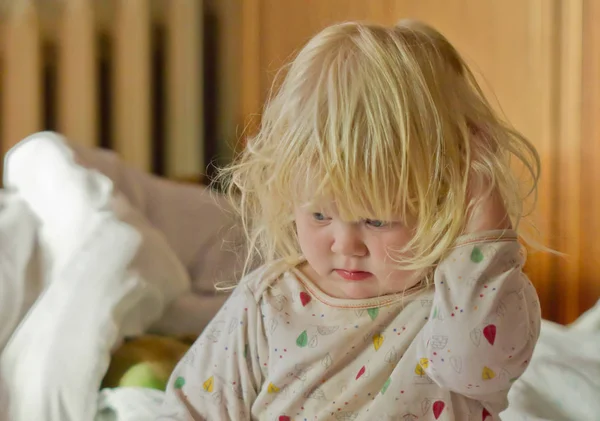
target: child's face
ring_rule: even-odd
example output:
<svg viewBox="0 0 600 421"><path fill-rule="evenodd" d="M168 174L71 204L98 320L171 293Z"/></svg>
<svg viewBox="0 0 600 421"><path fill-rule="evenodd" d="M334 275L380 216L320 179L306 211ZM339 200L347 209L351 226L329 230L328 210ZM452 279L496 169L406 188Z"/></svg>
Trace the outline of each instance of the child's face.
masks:
<svg viewBox="0 0 600 421"><path fill-rule="evenodd" d="M295 221L301 250L308 263L301 270L326 293L338 298L360 299L401 292L413 286L419 281L414 271L400 271L388 255L388 250L400 250L411 240L411 230L404 223L369 220L354 222L344 222L336 214L335 207L331 206L325 211L312 209L308 207L298 207L295 211Z"/></svg>

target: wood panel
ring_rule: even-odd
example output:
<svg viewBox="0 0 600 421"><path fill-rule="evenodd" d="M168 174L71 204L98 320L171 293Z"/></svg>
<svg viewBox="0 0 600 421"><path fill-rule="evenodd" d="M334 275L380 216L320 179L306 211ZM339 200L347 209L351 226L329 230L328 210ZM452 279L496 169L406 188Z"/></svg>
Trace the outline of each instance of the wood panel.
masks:
<svg viewBox="0 0 600 421"><path fill-rule="evenodd" d="M2 122L0 151L2 155L23 138L36 131L42 130L43 122L42 106L39 100L42 94L42 56L40 34L40 24L38 12L31 1L24 1L17 7L10 9L7 21L3 26L1 39L3 56L2 71L2 106Z"/></svg>
<svg viewBox="0 0 600 421"><path fill-rule="evenodd" d="M582 97L581 114L582 118L581 137L581 193L579 202L581 207L580 224L580 264L581 270L579 276L579 306L581 310L589 309L600 297L600 192L598 188L600 184L600 120L600 24L600 3L596 0L586 0L583 4L583 34Z"/></svg>
<svg viewBox="0 0 600 421"><path fill-rule="evenodd" d="M559 138L555 149L556 157L554 170L556 174L556 202L553 210L556 214L555 234L553 239L555 248L568 254L558 261L555 281L558 292L556 299L558 312L554 315L556 319L565 322L573 321L579 315L579 291L581 287L580 267L581 261L580 247L581 231L581 154L582 102L583 6L583 0L574 0L560 3L560 17L559 24L561 29L560 46L561 60L559 64L559 99L558 104Z"/></svg>
<svg viewBox="0 0 600 421"><path fill-rule="evenodd" d="M97 62L96 29L94 12L92 4L85 0L69 0L64 3L63 15L61 19L57 21L60 26L58 31L60 37L59 48L59 73L58 88L61 93L58 97L58 130L68 138L91 147L98 145L98 132L97 77Z"/></svg>
<svg viewBox="0 0 600 421"><path fill-rule="evenodd" d="M534 142L540 156L542 165L542 172L539 188L539 194L535 222L540 230L543 243L552 249L556 246L553 237L556 221L556 214L553 210L556 200L556 172L554 168L556 164L556 148L560 123L558 116L558 107L560 99L558 86L560 55L560 32L557 24L560 14L557 1L533 0L531 6L534 12L531 21L532 47L531 54L532 77L531 96L538 101L530 105L538 111L533 118L530 131L524 130L525 134ZM528 256L527 273L535 284L542 304L543 316L552 320L558 320L557 315L556 296L558 292L556 270L558 259L556 255L540 252Z"/></svg>
<svg viewBox="0 0 600 421"><path fill-rule="evenodd" d="M174 178L197 177L199 168L204 174L204 142L203 107L203 90L201 73L203 63L202 50L202 38L203 20L202 3L197 0L178 0L167 3L165 11L166 35L166 114L166 162L165 175Z"/></svg>
<svg viewBox="0 0 600 421"><path fill-rule="evenodd" d="M229 161L247 123L251 115L260 111L261 103L259 95L260 59L258 54L259 48L260 25L258 17L260 0L204 0L204 20L205 32L204 36L205 62L204 72L206 81L204 96L205 106L207 146L214 146L213 150L207 151L208 158L216 161L221 164Z"/></svg>
<svg viewBox="0 0 600 421"><path fill-rule="evenodd" d="M151 94L151 12L150 3L144 0L118 0L115 6L115 19L113 23L112 42L114 50L114 56L112 72L114 101L112 105L112 118L114 123L112 137L114 149L128 162L136 168L145 171L151 170L151 112L152 99Z"/></svg>
<svg viewBox="0 0 600 421"><path fill-rule="evenodd" d="M261 72L262 61L261 26L263 22L261 18L261 0L247 0L243 2L242 17L241 69L243 69L240 75L241 85L241 106L240 108L241 114L237 117L242 119L245 128L247 124L247 129L248 133L254 133L258 126L258 115L263 104L263 88L261 84Z"/></svg>
<svg viewBox="0 0 600 421"><path fill-rule="evenodd" d="M131 165L144 170L154 170L166 176L181 179L197 179L205 173L203 73L203 0L119 0L103 1L81 0L30 0L0 1L0 152L5 152L24 137L43 129L58 130L72 141L92 147L114 147ZM218 0L222 3L234 4L238 0ZM240 66L228 66L238 72Z"/></svg>
<svg viewBox="0 0 600 421"><path fill-rule="evenodd" d="M590 194L600 180L600 171L596 162L600 157L600 124L595 121L600 107L600 89L597 76L600 72L600 3L594 0L506 0L501 2L466 0L320 0L286 0L248 0L242 18L244 39L241 54L245 70L242 74L242 116L244 123L250 115L259 113L276 72L313 35L327 25L346 20L363 20L391 24L403 18L416 18L435 26L450 39L472 67L489 99L502 115L535 144L543 163L537 210L532 220L543 244L566 255L562 257L542 252L530 254L527 270L539 291L544 317L565 323L573 320L600 297L600 279L595 273L600 261L600 244L594 240L600 236L600 195Z"/></svg>

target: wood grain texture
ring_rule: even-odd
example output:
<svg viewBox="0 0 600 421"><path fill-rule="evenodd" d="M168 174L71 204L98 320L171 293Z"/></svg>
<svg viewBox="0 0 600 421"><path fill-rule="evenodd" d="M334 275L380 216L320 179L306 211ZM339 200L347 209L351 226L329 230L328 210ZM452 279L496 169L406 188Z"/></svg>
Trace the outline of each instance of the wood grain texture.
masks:
<svg viewBox="0 0 600 421"><path fill-rule="evenodd" d="M24 1L19 6L12 9L7 17L6 23L2 27L0 41L3 45L3 57L1 75L2 80L1 87L2 106L1 139L0 151L2 155L23 138L36 131L41 130L43 123L43 110L40 101L42 94L42 57L40 33L40 22L38 12L31 1Z"/></svg>
<svg viewBox="0 0 600 421"><path fill-rule="evenodd" d="M151 170L151 112L151 37L150 22L151 14L150 3L144 0L118 0L115 7L115 18L112 29L112 40L114 51L112 74L114 83L113 88L114 101L112 105L113 119L114 123L112 137L114 149L128 162L136 168L145 171Z"/></svg>
<svg viewBox="0 0 600 421"><path fill-rule="evenodd" d="M530 60L532 72L531 89L531 97L534 103L530 104L534 112L528 125L531 131L524 131L534 143L540 156L542 167L541 177L538 187L538 195L535 212L532 216L535 229L539 230L539 239L545 247L554 248L553 238L557 215L554 211L557 194L555 186L557 153L560 123L559 114L559 99L560 29L558 23L559 15L559 0L532 0L529 7L532 12L529 31L532 46ZM558 259L556 255L540 251L529 254L526 271L537 287L542 305L542 313L545 318L556 320L558 311L556 304L557 286L556 267Z"/></svg>
<svg viewBox="0 0 600 421"><path fill-rule="evenodd" d="M166 92L166 123L165 164L165 175L171 178L188 177L197 175L199 170L204 173L204 146L203 101L203 88L201 75L203 66L202 48L203 40L203 22L202 3L197 0L176 0L168 3L165 10L166 42L165 78Z"/></svg>
<svg viewBox="0 0 600 421"><path fill-rule="evenodd" d="M98 77L96 20L92 4L86 0L68 0L63 4L62 17L57 23L60 40L59 44L58 87L60 94L57 99L58 103L58 130L68 138L88 146L96 146L98 142L98 130L97 75Z"/></svg>
<svg viewBox="0 0 600 421"><path fill-rule="evenodd" d="M206 173L205 113L203 91L205 73L203 35L206 12L204 0L119 0L103 1L81 0L13 0L0 3L0 150L4 152L29 134L45 129L58 130L73 142L93 147L98 146L115 148L127 162L139 169L156 171L174 178L195 178ZM239 63L225 62L222 67L221 85L230 87L241 72ZM235 101L223 101L218 112L220 117L226 109L237 115ZM235 62L236 51L219 46ZM224 14L241 15L235 7L224 10ZM237 5L238 0L219 0L219 4ZM226 121L227 126L235 133L236 122ZM222 34L237 36L239 32L229 29ZM212 137L211 142L216 144L220 139Z"/></svg>
<svg viewBox="0 0 600 421"><path fill-rule="evenodd" d="M581 151L582 106L583 8L583 0L574 0L560 3L560 13L561 37L560 41L561 51L559 86L559 139L557 145L557 159L555 163L557 195L555 210L557 219L555 228L554 247L565 251L568 255L558 260L556 281L558 291L557 302L561 303L556 319L567 322L573 321L579 314L580 269L581 259L580 248L581 206Z"/></svg>
<svg viewBox="0 0 600 421"><path fill-rule="evenodd" d="M580 236L580 271L578 280L579 288L579 311L589 309L600 297L600 192L600 124L599 120L600 112L600 24L600 2L593 0L585 0L583 4L583 37L582 96L581 114L582 118L581 137L581 193L580 207L581 211L579 232Z"/></svg>

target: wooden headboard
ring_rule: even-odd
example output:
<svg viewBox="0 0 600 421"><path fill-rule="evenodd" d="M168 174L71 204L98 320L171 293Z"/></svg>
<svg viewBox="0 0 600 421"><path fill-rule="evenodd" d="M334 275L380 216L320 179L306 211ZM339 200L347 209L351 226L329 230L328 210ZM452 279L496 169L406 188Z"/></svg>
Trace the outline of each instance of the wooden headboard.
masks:
<svg viewBox="0 0 600 421"><path fill-rule="evenodd" d="M0 148L3 153L22 138L36 131L47 129L57 130L76 142L113 148L135 167L178 178L195 178L204 173L206 163L204 153L203 60L203 4L201 0L162 1L158 0L13 0L3 3L0 12L0 92L1 100L0 123Z"/></svg>

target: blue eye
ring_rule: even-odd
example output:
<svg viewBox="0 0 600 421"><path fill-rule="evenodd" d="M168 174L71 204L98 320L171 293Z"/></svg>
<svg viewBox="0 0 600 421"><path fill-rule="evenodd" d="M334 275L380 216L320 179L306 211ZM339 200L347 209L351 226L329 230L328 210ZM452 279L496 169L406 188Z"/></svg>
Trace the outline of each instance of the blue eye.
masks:
<svg viewBox="0 0 600 421"><path fill-rule="evenodd" d="M317 221L323 221L327 220L327 219L324 214L316 212L312 214L313 218Z"/></svg>
<svg viewBox="0 0 600 421"><path fill-rule="evenodd" d="M375 220L367 219L365 221L366 224L375 228L382 228L388 225L389 225L389 223L384 221L379 220Z"/></svg>

